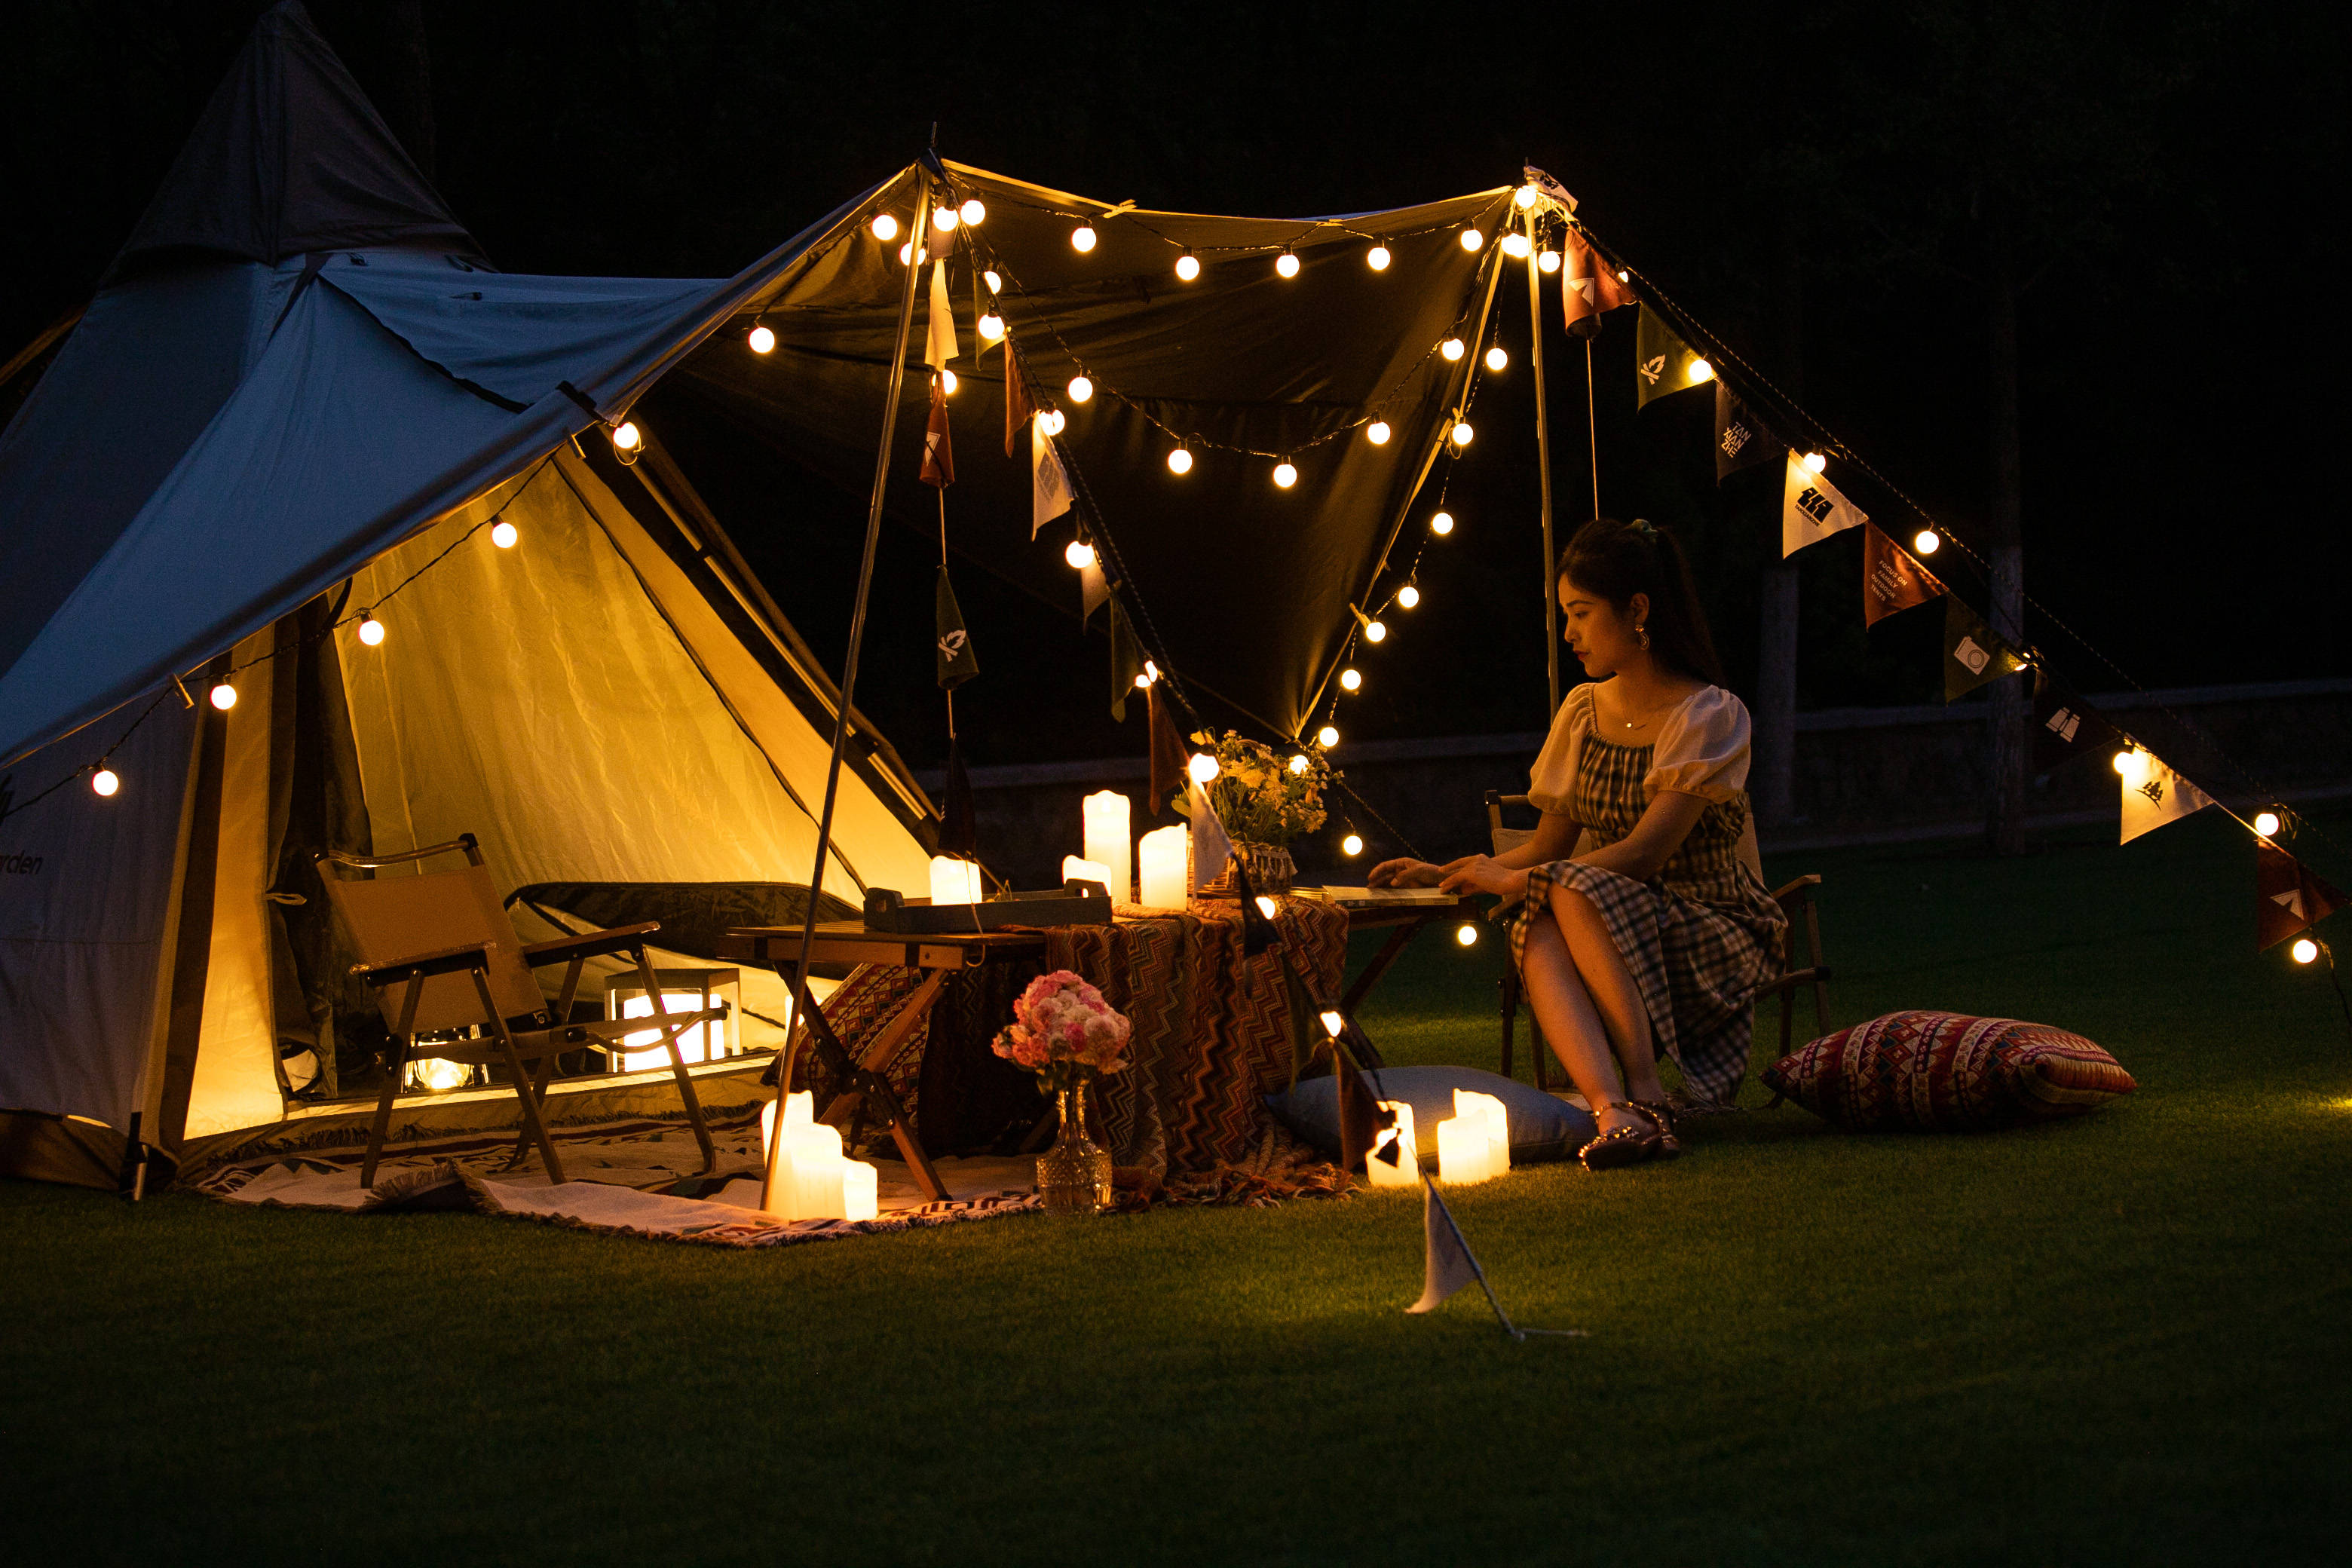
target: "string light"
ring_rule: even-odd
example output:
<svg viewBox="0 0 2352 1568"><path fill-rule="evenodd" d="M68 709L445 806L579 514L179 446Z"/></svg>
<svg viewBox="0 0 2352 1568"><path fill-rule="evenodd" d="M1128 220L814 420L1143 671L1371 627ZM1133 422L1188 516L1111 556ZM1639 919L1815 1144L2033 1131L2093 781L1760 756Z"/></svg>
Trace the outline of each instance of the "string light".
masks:
<svg viewBox="0 0 2352 1568"><path fill-rule="evenodd" d="M1286 458L1276 465L1273 472L1273 482L1279 488L1287 489L1296 484L1298 475L1297 468Z"/></svg>
<svg viewBox="0 0 2352 1568"><path fill-rule="evenodd" d="M1335 726L1327 723L1318 731L1317 737L1318 745L1326 750L1336 746L1339 740L1339 732Z"/></svg>
<svg viewBox="0 0 2352 1568"><path fill-rule="evenodd" d="M914 242L911 238L899 247L898 258L902 264L915 264L928 258L928 248L919 257L915 254Z"/></svg>
<svg viewBox="0 0 2352 1568"><path fill-rule="evenodd" d="M1621 268L1617 272L1617 278L1620 282L1630 282L1629 270Z"/></svg>
<svg viewBox="0 0 2352 1568"><path fill-rule="evenodd" d="M1365 620L1363 627L1363 634L1367 642L1376 644L1383 641L1387 634L1387 629L1382 622L1375 618Z"/></svg>
<svg viewBox="0 0 2352 1568"><path fill-rule="evenodd" d="M2310 964L2316 960L2320 952L2319 945L2312 938L2297 938L2291 949L2291 956L2297 964Z"/></svg>
<svg viewBox="0 0 2352 1568"><path fill-rule="evenodd" d="M1457 448L1465 447L1474 439L1475 432L1467 420L1457 420L1453 426L1450 435L1450 439Z"/></svg>
<svg viewBox="0 0 2352 1568"><path fill-rule="evenodd" d="M1500 344L1490 346L1485 356L1485 362L1488 371L1498 373L1503 371L1508 363L1508 355Z"/></svg>
<svg viewBox="0 0 2352 1568"><path fill-rule="evenodd" d="M1045 409L1038 415L1040 427L1047 437L1056 437L1062 433L1066 424L1066 416L1059 409Z"/></svg>
<svg viewBox="0 0 2352 1568"><path fill-rule="evenodd" d="M993 342L1002 340L1006 333L1003 318L992 310L978 319L977 328L980 334L985 341Z"/></svg>
<svg viewBox="0 0 2352 1568"><path fill-rule="evenodd" d="M1441 343L1440 350L1443 356L1449 362L1457 362L1463 358L1466 349L1462 340L1457 337L1449 337Z"/></svg>
<svg viewBox="0 0 2352 1568"><path fill-rule="evenodd" d="M1375 446L1385 445L1391 437L1391 426L1384 421L1375 420L1367 426L1366 432L1368 439Z"/></svg>
<svg viewBox="0 0 2352 1568"><path fill-rule="evenodd" d="M1396 597L1397 604L1403 609L1410 610L1416 607L1421 600L1421 595L1416 585L1409 582L1399 589Z"/></svg>
<svg viewBox="0 0 2352 1568"><path fill-rule="evenodd" d="M1533 207L1539 197L1539 193L1532 184L1521 185L1514 194L1514 203L1518 208L1525 210Z"/></svg>
<svg viewBox="0 0 2352 1568"><path fill-rule="evenodd" d="M886 243L897 237L899 231L898 222L892 214L883 213L876 216L871 222L871 231L877 239Z"/></svg>
<svg viewBox="0 0 2352 1568"><path fill-rule="evenodd" d="M1172 473L1180 476L1188 473L1193 466L1193 458L1189 450L1180 446L1170 452L1166 459L1168 468Z"/></svg>
<svg viewBox="0 0 2352 1568"><path fill-rule="evenodd" d="M1462 247L1465 251L1475 252L1484 247L1486 237L1482 230L1475 226L1466 226L1460 232L1459 240Z"/></svg>
<svg viewBox="0 0 2352 1568"><path fill-rule="evenodd" d="M1339 682L1342 689L1349 692L1357 691L1360 687L1362 682L1360 673L1352 668L1341 669L1339 678Z"/></svg>
<svg viewBox="0 0 2352 1568"><path fill-rule="evenodd" d="M959 379L952 370L941 366L940 373L942 395L952 396L956 392L960 384Z"/></svg>
<svg viewBox="0 0 2352 1568"><path fill-rule="evenodd" d="M373 617L372 614L363 612L354 632L361 642L369 647L379 647L384 641L385 632L383 624Z"/></svg>
<svg viewBox="0 0 2352 1568"><path fill-rule="evenodd" d="M103 798L110 798L117 794L121 786L119 775L110 768L101 767L93 773L91 779L91 787L94 793Z"/></svg>
<svg viewBox="0 0 2352 1568"><path fill-rule="evenodd" d="M1807 472L1818 475L1824 471L1826 465L1825 456L1816 451L1810 451L1801 456L1801 465Z"/></svg>
<svg viewBox="0 0 2352 1568"><path fill-rule="evenodd" d="M2252 823L2257 834L2265 838L2274 837L2282 829L2282 818L2276 811L2264 810L2257 813Z"/></svg>
<svg viewBox="0 0 2352 1568"><path fill-rule="evenodd" d="M1289 770L1295 774L1304 774L1311 765L1309 760L1303 752L1294 754L1289 761Z"/></svg>
<svg viewBox="0 0 2352 1568"><path fill-rule="evenodd" d="M1200 275L1202 265L1197 256L1187 250L1179 256L1174 264L1174 271L1181 281L1190 282L1195 280Z"/></svg>
<svg viewBox="0 0 2352 1568"><path fill-rule="evenodd" d="M960 206L959 215L966 226L977 226L982 223L986 216L986 208L983 203L975 196L965 200Z"/></svg>
<svg viewBox="0 0 2352 1568"><path fill-rule="evenodd" d="M1686 377L1688 384L1696 385L1712 379L1715 374L1713 367L1706 359L1693 357L1686 369Z"/></svg>
<svg viewBox="0 0 2352 1568"><path fill-rule="evenodd" d="M1507 234L1501 242L1503 250L1513 258L1524 258L1529 255L1532 249L1532 246L1526 234L1517 231L1513 231Z"/></svg>
<svg viewBox="0 0 2352 1568"><path fill-rule="evenodd" d="M1276 257L1275 268L1278 275L1286 279L1295 278L1300 269L1300 259L1293 251L1286 249Z"/></svg>
<svg viewBox="0 0 2352 1568"><path fill-rule="evenodd" d="M491 538L494 544L499 549L509 549L515 546L519 540L519 531L514 524L502 519L491 528Z"/></svg>
<svg viewBox="0 0 2352 1568"><path fill-rule="evenodd" d="M1074 540L1066 549L1065 555L1066 561L1072 568L1083 571L1095 565L1097 559L1097 552L1091 544L1083 540Z"/></svg>
<svg viewBox="0 0 2352 1568"><path fill-rule="evenodd" d="M982 276L984 283L992 296L1001 293L1002 280L1000 274L992 268L983 270Z"/></svg>
<svg viewBox="0 0 2352 1568"><path fill-rule="evenodd" d="M1203 752L1193 754L1187 765L1190 776L1196 782L1204 785L1214 781L1219 776L1220 765L1214 753Z"/></svg>
<svg viewBox="0 0 2352 1568"><path fill-rule="evenodd" d="M1430 526L1433 532L1440 537L1449 535L1454 529L1454 520L1449 512L1440 510L1432 517Z"/></svg>
<svg viewBox="0 0 2352 1568"><path fill-rule="evenodd" d="M1922 529L1916 535L1913 542L1915 552L1921 555L1934 554L1940 545L1940 538L1933 529Z"/></svg>
<svg viewBox="0 0 2352 1568"><path fill-rule="evenodd" d="M1255 899L1255 902L1261 914L1270 921L1277 917L1278 911L1278 905L1273 897L1258 894Z"/></svg>
<svg viewBox="0 0 2352 1568"><path fill-rule="evenodd" d="M1083 404L1089 401L1094 392L1094 384L1088 377L1082 374L1074 377L1068 384L1068 392L1073 403Z"/></svg>
<svg viewBox="0 0 2352 1568"><path fill-rule="evenodd" d="M1479 939L1478 929L1475 923L1465 921L1457 927L1455 939L1460 946L1466 948L1475 946Z"/></svg>
<svg viewBox="0 0 2352 1568"><path fill-rule="evenodd" d="M237 693L233 685L224 681L214 686L209 694L210 704L217 710L227 711L235 707L237 700Z"/></svg>
<svg viewBox="0 0 2352 1568"><path fill-rule="evenodd" d="M642 452L643 441L642 433L633 421L624 420L611 429L610 437L619 461L625 466L634 465Z"/></svg>
<svg viewBox="0 0 2352 1568"><path fill-rule="evenodd" d="M762 324L754 326L748 334L747 342L752 353L764 355L772 352L775 345L775 336L772 331Z"/></svg>
<svg viewBox="0 0 2352 1568"><path fill-rule="evenodd" d="M1347 823L1340 843L1340 848L1344 857L1352 858L1361 855L1365 841L1351 823Z"/></svg>
<svg viewBox="0 0 2352 1568"><path fill-rule="evenodd" d="M961 220L957 210L948 207L941 207L935 210L932 219L933 226L941 233L952 232L958 226Z"/></svg>
<svg viewBox="0 0 2352 1568"><path fill-rule="evenodd" d="M1561 264L1560 252L1548 248L1538 253L1538 263L1540 271L1546 274L1550 274L1558 271Z"/></svg>
<svg viewBox="0 0 2352 1568"><path fill-rule="evenodd" d="M1392 258L1391 251L1384 244L1375 243L1366 253L1367 265L1373 271L1382 271L1388 268Z"/></svg>
<svg viewBox="0 0 2352 1568"><path fill-rule="evenodd" d="M1090 226L1081 225L1072 230L1070 242L1075 249L1083 254L1090 252L1095 248L1097 242L1097 233Z"/></svg>

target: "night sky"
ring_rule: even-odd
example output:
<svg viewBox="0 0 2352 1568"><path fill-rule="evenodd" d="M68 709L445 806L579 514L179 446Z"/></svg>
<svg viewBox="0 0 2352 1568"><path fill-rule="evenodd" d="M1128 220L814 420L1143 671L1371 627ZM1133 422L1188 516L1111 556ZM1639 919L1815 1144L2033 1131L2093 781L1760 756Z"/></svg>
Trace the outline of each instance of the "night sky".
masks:
<svg viewBox="0 0 2352 1568"><path fill-rule="evenodd" d="M1560 178L1594 231L1765 370L1964 539L1978 531L1987 492L1983 239L1988 191L2003 191L2031 284L2021 308L2027 591L2149 687L2352 673L2338 600L2351 557L2338 500L2345 37L2328 7L2209 4L2030 7L1993 3L1530 8L1121 4L1076 7L429 3L314 5L314 16L497 263L511 271L726 276L915 155L936 122L946 156L1107 200L1189 210L1291 216L1368 210L1517 182L1523 158ZM87 300L260 5L35 0L14 8L0 89L14 242L0 250L0 353ZM1399 623L1348 714L1349 740L1540 728L1544 715L1541 584L1525 298L1504 289L1499 331L1515 369L1481 391L1478 440L1447 496L1464 528L1423 559L1424 605ZM1714 486L1703 393L1633 412L1630 311L1595 344L1602 507L1677 525L1693 547L1735 689L1753 684L1758 568L1777 550L1777 470ZM1103 711L1105 648L1074 617L964 567L958 585L986 674L958 697L975 764L1141 751ZM723 518L738 518L738 539L827 660L844 646L863 502L771 463L713 452L690 469ZM1851 539L1806 552L1800 697L1806 708L1935 699L1937 617L1920 613L1864 633ZM928 646L931 570L921 538L887 533L860 700L919 767L945 748ZM1549 340L1561 531L1588 506L1582 378L1555 324ZM2043 619L2030 633L2085 691L2125 682ZM1917 525L1893 496L1858 478L1846 493L1903 534ZM1980 607L1978 580L1956 567L1952 584ZM399 22L421 14L424 59Z"/></svg>

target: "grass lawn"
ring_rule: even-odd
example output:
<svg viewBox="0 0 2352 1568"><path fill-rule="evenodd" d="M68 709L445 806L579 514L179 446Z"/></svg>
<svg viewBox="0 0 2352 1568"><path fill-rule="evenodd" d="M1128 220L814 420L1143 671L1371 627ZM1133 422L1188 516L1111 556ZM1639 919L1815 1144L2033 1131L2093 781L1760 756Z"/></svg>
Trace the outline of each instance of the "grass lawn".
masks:
<svg viewBox="0 0 2352 1568"><path fill-rule="evenodd" d="M1519 1321L1591 1330L1590 1339L1507 1342L1473 1290L1424 1321L1402 1314L1421 1283L1420 1200L1407 1194L1060 1225L1033 1218L751 1255L623 1241L454 1214L351 1219L0 1183L0 1494L13 1561L793 1563L2102 1563L2338 1560L2352 1470L2345 1412L2352 1290L2352 1050L2324 976L2252 952L2252 848L2211 813L2126 847L2084 834L2007 864L1945 849L1819 853L1773 871L1822 870L1838 1023L1910 1005L2044 1019L2101 1040L2138 1077L2142 1092L2084 1122L1984 1137L1840 1136L1791 1107L1704 1122L1681 1163L1605 1176L1541 1166L1456 1195L1459 1219ZM1496 949L1433 939L1399 966L1366 1021L1394 1059L1493 1063Z"/></svg>

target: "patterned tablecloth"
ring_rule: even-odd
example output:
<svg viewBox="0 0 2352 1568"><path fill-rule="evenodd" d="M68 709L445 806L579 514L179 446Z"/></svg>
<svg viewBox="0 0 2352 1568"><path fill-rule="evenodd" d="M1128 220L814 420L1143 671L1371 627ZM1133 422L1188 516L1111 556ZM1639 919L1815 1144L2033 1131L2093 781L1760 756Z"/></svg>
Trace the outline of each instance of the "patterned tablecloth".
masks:
<svg viewBox="0 0 2352 1568"><path fill-rule="evenodd" d="M1043 965L994 965L952 977L930 1015L882 1069L914 1115L927 1148L937 1153L967 1152L1000 1130L1007 1110L1034 1121L1035 1102L1025 1074L987 1054L987 1039L1011 1020L1011 1004L1023 984L1044 969L1070 968L1096 985L1133 1024L1128 1069L1098 1083L1088 1129L1120 1165L1142 1168L1160 1177L1204 1174L1250 1157L1274 1125L1262 1096L1287 1086L1291 1068L1290 1015L1277 952L1244 957L1242 921L1231 902L1199 901L1182 914L1123 917L1115 924L1049 928ZM1297 971L1325 1005L1339 994L1349 935L1346 913L1317 900L1283 898L1274 924ZM824 1005L827 1017L854 1053L921 984L921 971L876 966L856 970ZM793 1088L825 1088L812 1052L797 1052Z"/></svg>

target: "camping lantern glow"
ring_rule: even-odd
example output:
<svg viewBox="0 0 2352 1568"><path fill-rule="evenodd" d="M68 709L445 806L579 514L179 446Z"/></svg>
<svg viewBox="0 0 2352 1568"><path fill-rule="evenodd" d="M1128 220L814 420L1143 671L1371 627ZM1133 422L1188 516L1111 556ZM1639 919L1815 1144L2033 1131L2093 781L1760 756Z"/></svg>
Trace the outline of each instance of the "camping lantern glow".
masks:
<svg viewBox="0 0 2352 1568"><path fill-rule="evenodd" d="M656 969L663 1011L677 1013L724 1009L721 1020L695 1025L681 1033L678 1043L681 1058L688 1064L722 1060L740 1054L740 971L734 969ZM669 1057L657 1028L624 1036L622 1050L608 1056L609 1071L628 1072L669 1068ZM630 973L608 977L604 984L607 1019L651 1017L656 1010L640 974Z"/></svg>
<svg viewBox="0 0 2352 1568"><path fill-rule="evenodd" d="M476 1086L478 1078L485 1076L484 1069L473 1065L436 1058L415 1058L409 1060L404 1073L404 1089L411 1092L443 1093Z"/></svg>
<svg viewBox="0 0 2352 1568"><path fill-rule="evenodd" d="M980 903L984 897L980 866L971 861L947 856L938 856L931 858L929 871L930 898L933 905L967 905Z"/></svg>

